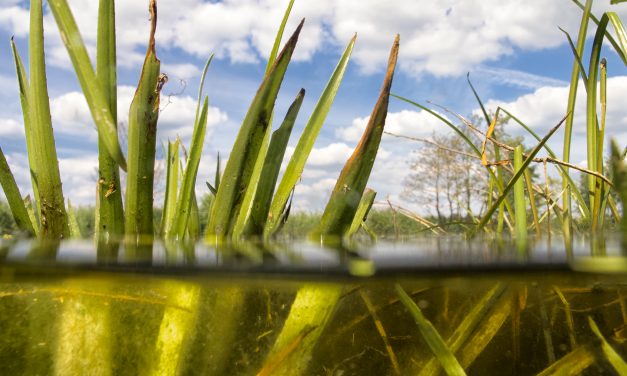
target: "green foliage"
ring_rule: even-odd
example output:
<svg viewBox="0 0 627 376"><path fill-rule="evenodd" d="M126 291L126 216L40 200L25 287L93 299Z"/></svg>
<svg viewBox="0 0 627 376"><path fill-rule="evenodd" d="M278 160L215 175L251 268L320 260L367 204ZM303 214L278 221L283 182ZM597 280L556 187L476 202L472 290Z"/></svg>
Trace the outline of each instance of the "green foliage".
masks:
<svg viewBox="0 0 627 376"><path fill-rule="evenodd" d="M389 97L399 50L399 35L397 35L391 49L386 73L380 94L358 145L340 173L328 203L323 213L319 226L311 235L312 239L318 239L325 241L337 242L348 229L353 220L374 164L383 132L388 109Z"/></svg>
<svg viewBox="0 0 627 376"><path fill-rule="evenodd" d="M4 201L0 201L0 236L5 235L14 234L18 228L10 209L8 204Z"/></svg>
<svg viewBox="0 0 627 376"><path fill-rule="evenodd" d="M160 90L168 77L160 74L160 61L156 58L155 45L155 34L157 22L157 13L156 4L153 0L150 7L151 19L151 26L148 46L138 85L129 111L128 162L128 168L125 204L126 208L125 223L125 234L131 242L139 235L151 237L154 231L153 218L153 193L157 122L159 111Z"/></svg>

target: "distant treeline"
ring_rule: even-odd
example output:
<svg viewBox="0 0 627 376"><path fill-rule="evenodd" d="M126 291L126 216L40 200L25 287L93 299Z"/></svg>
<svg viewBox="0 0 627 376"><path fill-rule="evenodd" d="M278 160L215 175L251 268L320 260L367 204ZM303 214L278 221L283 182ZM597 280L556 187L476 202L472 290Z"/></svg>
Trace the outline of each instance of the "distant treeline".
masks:
<svg viewBox="0 0 627 376"><path fill-rule="evenodd" d="M425 231L425 227L411 219L390 209L373 209L369 214L365 225L381 239L394 239L398 237L405 237L414 236ZM320 220L321 213L309 212L297 212L291 214L280 233L281 238L294 239L304 238ZM74 211L82 236L88 239L94 235L94 206L77 206ZM0 235L15 235L18 230L10 211L8 204L0 200ZM207 208L201 203L200 208L201 228L203 232L207 222ZM154 214L156 229L160 223L162 209L156 208ZM361 230L362 235L367 236L366 232Z"/></svg>

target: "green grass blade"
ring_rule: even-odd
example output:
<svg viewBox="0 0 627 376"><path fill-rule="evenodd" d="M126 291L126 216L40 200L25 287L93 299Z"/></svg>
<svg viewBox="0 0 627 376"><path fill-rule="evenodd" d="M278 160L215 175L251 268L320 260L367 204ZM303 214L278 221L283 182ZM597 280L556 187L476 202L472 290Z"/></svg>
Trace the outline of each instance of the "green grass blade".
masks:
<svg viewBox="0 0 627 376"><path fill-rule="evenodd" d="M20 100L24 122L25 136L27 148L27 153L30 167L36 163L35 158L36 150L33 142L33 138L31 130L32 124L31 124L29 112L30 112L29 106L28 93L30 89L26 70L17 49L13 38L11 38L11 45L18 81L18 85ZM37 208L37 212L40 212L39 197L39 192L37 182L31 169L31 184Z"/></svg>
<svg viewBox="0 0 627 376"><path fill-rule="evenodd" d="M620 47L618 54L624 58L627 54L627 34L623 25L618 15L614 12L607 12L607 16L609 17L610 21L614 27L618 40ZM627 62L624 61L626 65Z"/></svg>
<svg viewBox="0 0 627 376"><path fill-rule="evenodd" d="M30 166L35 176L39 191L41 230L41 236L55 239L66 238L70 235L62 190L57 156L51 120L45 68L43 16L41 0L33 0L31 4L29 44L29 52L30 74L31 83L28 96L29 116L32 140L34 164Z"/></svg>
<svg viewBox="0 0 627 376"><path fill-rule="evenodd" d="M117 129L107 97L101 88L100 82L97 78L71 10L66 0L48 0L49 4L64 43L68 52L98 131L112 158L114 158L122 169L126 171L126 162L118 140Z"/></svg>
<svg viewBox="0 0 627 376"><path fill-rule="evenodd" d="M587 82L588 78L587 79L587 74L585 70L585 68L581 59L581 56L578 51L578 47L575 46L569 33L564 30L560 28L559 28L566 36L575 60L575 62L578 66L578 69L584 82Z"/></svg>
<svg viewBox="0 0 627 376"><path fill-rule="evenodd" d="M518 179L523 175L524 171L551 136L553 135L564 122L566 118L564 118L553 128L547 134L536 146L529 154L528 156L522 164L519 171L515 173L499 197L487 211L482 218L480 223L473 229L468 234L472 237L486 225L495 211L497 210L501 202L502 202Z"/></svg>
<svg viewBox="0 0 627 376"><path fill-rule="evenodd" d="M506 285L499 283L488 291L474 306L468 313L463 320L447 340L446 343L452 353L457 353L468 340L475 331L482 321L486 319L486 315L488 315L488 311L492 309L506 290ZM422 376L437 375L440 365L435 356L424 366L418 374L418 376Z"/></svg>
<svg viewBox="0 0 627 376"><path fill-rule="evenodd" d="M399 34L394 41L389 57L387 70L379 97L375 105L366 128L358 145L342 170L321 218L319 226L310 236L315 240L337 242L350 226L367 183L375 161L385 124L388 108L390 92L399 50Z"/></svg>
<svg viewBox="0 0 627 376"><path fill-rule="evenodd" d="M420 309L416 304L400 285L396 283L395 287L397 294L404 306L408 309L415 321L423 338L432 352L437 358L446 374L450 376L457 375L467 375L455 356L432 324L423 314Z"/></svg>
<svg viewBox="0 0 627 376"><path fill-rule="evenodd" d="M253 209L253 203L257 201L256 196L262 176L262 171L268 152L274 114L272 113L268 121L269 126L267 128L253 168L250 180L233 226L233 231L232 235L234 239L249 235L250 227L250 216ZM268 59L264 76L268 75L276 59L284 32L294 1L295 0L291 0L285 12L279 28L270 54Z"/></svg>
<svg viewBox="0 0 627 376"><path fill-rule="evenodd" d="M26 232L32 236L36 234L34 224L31 220L24 202L20 194L19 190L4 154L0 147L0 185L1 185L15 221L19 229Z"/></svg>
<svg viewBox="0 0 627 376"><path fill-rule="evenodd" d="M262 170L265 164L265 161L269 151L269 145L272 133L271 124L266 129L259 152L255 161L249 184L243 197L241 204L238 209L238 213L234 221L232 233L232 238L236 241L247 235L249 227L248 226L253 208L253 204L257 201L256 196L262 176ZM269 118L269 123L272 124L274 114Z"/></svg>
<svg viewBox="0 0 627 376"><path fill-rule="evenodd" d="M190 240L195 241L200 238L200 224L199 209L196 192L195 193L195 189L192 193L191 200L190 212L188 220L187 229L187 234Z"/></svg>
<svg viewBox="0 0 627 376"><path fill-rule="evenodd" d="M181 241L186 233L193 198L195 195L195 189L196 179L206 132L208 112L208 97L205 97L200 116L194 127L190 149L190 153L186 165L180 190L176 204L175 215L175 224L176 234Z"/></svg>
<svg viewBox="0 0 627 376"><path fill-rule="evenodd" d="M305 95L305 90L301 89L293 102L289 108L282 124L272 135L257 186L256 191L249 215L242 210L238 219L241 228L238 230L237 223L234 231L235 237L248 236L254 235L261 236L268 216L271 202L283 159L292 130ZM247 207L247 205L243 205L242 208Z"/></svg>
<svg viewBox="0 0 627 376"><path fill-rule="evenodd" d="M598 172L603 173L604 167L604 160L603 156L604 152L605 130L606 121L607 97L607 62L604 57L600 62L599 74L600 78L599 91L601 110L599 126L597 136L597 143L596 147L597 157L597 164L595 168ZM603 226L607 202L607 188L601 179L596 178L595 183L597 194L595 200L595 206L592 213L598 213L593 219L593 228L602 228Z"/></svg>
<svg viewBox="0 0 627 376"><path fill-rule="evenodd" d="M527 241L527 217L524 186L524 179L518 179L514 184L515 221L515 235L517 244L520 248L525 249ZM523 153L522 146L518 145L515 149L514 154L514 172L517 173L527 171L522 169L523 163Z"/></svg>
<svg viewBox="0 0 627 376"><path fill-rule="evenodd" d="M294 3L294 0L290 0L287 8L285 12L279 28L270 54L268 60L264 76L267 75L272 67L275 61L280 47L280 43L282 39L286 25Z"/></svg>
<svg viewBox="0 0 627 376"><path fill-rule="evenodd" d="M377 192L367 187L362 196L358 207L352 222L350 226L343 236L346 238L351 238L359 229L366 220L368 214L374 202Z"/></svg>
<svg viewBox="0 0 627 376"><path fill-rule="evenodd" d="M627 375L627 363L614 349L607 341L592 318L588 316L588 321L591 329L597 338L601 339L601 349L603 354L608 361L617 372L617 374L622 375Z"/></svg>
<svg viewBox="0 0 627 376"><path fill-rule="evenodd" d="M611 145L610 168L612 175L613 184L619 196L623 208L621 222L621 230L620 228L622 247L624 252L627 251L627 164L625 160L625 156L621 154L619 147L615 140L612 140Z"/></svg>
<svg viewBox="0 0 627 376"><path fill-rule="evenodd" d="M212 211L207 228L207 238L212 239L223 240L232 230L233 223L244 193L248 187L253 171L269 122L277 95L303 25L304 19L286 44L283 50L277 58L272 68L263 81L246 115L228 159Z"/></svg>
<svg viewBox="0 0 627 376"><path fill-rule="evenodd" d="M159 108L160 91L165 81L165 76L160 74L160 62L155 55L155 42L154 35L156 30L157 16L157 8L154 0L150 2L151 28L148 47L140 78L135 95L130 106L128 130L128 171L127 175L125 233L131 239L131 245L138 234L150 239L153 234L153 193L156 140L156 131Z"/></svg>
<svg viewBox="0 0 627 376"><path fill-rule="evenodd" d="M494 127L498 121L499 109L498 107L494 116L494 121L492 122L479 95L470 79L470 75L468 72L467 77L467 81L475 98L479 105L486 121L486 126L493 131L486 133L489 135L493 132ZM509 199L505 198L505 203L500 205L497 221L497 235L502 233L505 216L505 210L511 208L511 204L509 204ZM496 173L497 186L504 186L504 174L503 167L499 165L496 166L497 174ZM500 149L496 144L494 146L495 157L497 161L501 161ZM487 193L491 196L492 192L491 191ZM508 210L511 217L512 211Z"/></svg>
<svg viewBox="0 0 627 376"><path fill-rule="evenodd" d="M99 218L98 225L96 229L96 239L103 240L108 238L118 242L124 233L124 217L122 199L122 192L119 174L119 167L115 159L111 157L102 134L98 134L99 163L99 206L96 214ZM96 74L101 90L107 101L114 124L117 125L117 86L116 53L115 20L114 0L99 0L98 20Z"/></svg>
<svg viewBox="0 0 627 376"><path fill-rule="evenodd" d="M572 140L572 129L575 113L575 106L580 73L583 77L585 74L580 57L583 55L589 20L595 17L591 15L592 0L586 0L585 6L580 6L583 11L582 17L578 34L577 47L573 52L574 58L566 110L568 115L565 125L563 147L563 155L562 159L566 162L570 162L570 152ZM571 191L577 189L571 179L567 168L563 168L564 173L562 181L563 193L562 198L564 214L562 215L563 219L563 232L566 243L570 245L572 225ZM579 203L580 207L585 208L589 210L587 205L581 200ZM580 192L578 197L582 198Z"/></svg>
<svg viewBox="0 0 627 376"><path fill-rule="evenodd" d="M608 40L611 44L614 49L619 55L625 64L627 64L627 53L621 49L619 44L610 33L606 29L605 35ZM599 25L600 22L598 18L589 12L588 13L588 18L592 20L595 24ZM582 3L577 0L572 0L579 8L585 11L585 7Z"/></svg>
<svg viewBox="0 0 627 376"><path fill-rule="evenodd" d="M173 230L174 221L176 216L176 202L178 194L179 176L179 151L180 139L178 138L173 142L168 142L168 149L166 167L166 186L162 216L161 233L163 237L167 239Z"/></svg>
<svg viewBox="0 0 627 376"><path fill-rule="evenodd" d="M591 52L588 72L587 91L586 124L587 154L588 168L597 172L603 173L597 170L597 160L604 158L599 154L598 145L600 136L597 121L597 88L601 49L605 33L609 20L608 16L604 14L599 23L594 39ZM597 228L601 197L599 188L597 186L597 178L589 174L588 179L588 188L590 192L590 207L592 210L592 229L594 232Z"/></svg>
<svg viewBox="0 0 627 376"><path fill-rule="evenodd" d="M525 182L529 198L530 208L531 208L532 216L534 224L534 228L537 234L539 235L541 231L539 224L539 220L538 211L536 205L536 201L533 186L532 178L529 169L526 169L524 173Z"/></svg>
<svg viewBox="0 0 627 376"><path fill-rule="evenodd" d="M82 236L78 222L72 205L70 199L68 199L67 204L67 208L68 220L69 224L70 238L77 239L83 238L82 237Z"/></svg>
<svg viewBox="0 0 627 376"><path fill-rule="evenodd" d="M557 165L558 172L562 175L562 178L566 180L571 191L571 193L575 198L578 204L582 208L583 214L583 218L586 219L590 217L590 212L588 207L576 184L567 172L567 167L561 165ZM518 118L505 109L502 109L509 117L520 125L531 135L539 142L541 141L541 138L529 127ZM556 155L549 146L545 144L544 148L547 152L552 158L557 159Z"/></svg>
<svg viewBox="0 0 627 376"><path fill-rule="evenodd" d="M341 83L349 61L356 40L356 36L351 39L337 65L317 103L300 137L294 153L289 162L278 186L271 205L268 220L264 232L264 237L267 238L276 232L281 225L280 219L281 215L284 211L292 191L300 178L306 162L312 149L316 139L329 112Z"/></svg>

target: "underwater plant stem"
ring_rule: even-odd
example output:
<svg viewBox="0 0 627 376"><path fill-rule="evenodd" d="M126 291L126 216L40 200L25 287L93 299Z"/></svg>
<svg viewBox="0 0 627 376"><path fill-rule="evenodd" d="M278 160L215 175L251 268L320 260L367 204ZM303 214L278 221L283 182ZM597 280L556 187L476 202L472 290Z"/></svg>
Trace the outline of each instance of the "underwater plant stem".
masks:
<svg viewBox="0 0 627 376"><path fill-rule="evenodd" d="M332 315L343 290L342 288L334 285L318 285L310 284L299 288L282 329L265 361L264 368L274 359L276 355L291 344L298 336L303 336L298 347L283 359L281 363L275 366L272 374L276 376L284 375L288 376L306 375L313 350L321 334Z"/></svg>

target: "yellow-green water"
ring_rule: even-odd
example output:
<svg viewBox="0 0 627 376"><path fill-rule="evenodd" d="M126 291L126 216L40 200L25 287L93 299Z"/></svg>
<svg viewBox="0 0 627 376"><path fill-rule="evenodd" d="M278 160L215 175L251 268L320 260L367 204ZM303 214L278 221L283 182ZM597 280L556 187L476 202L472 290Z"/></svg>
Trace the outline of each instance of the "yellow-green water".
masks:
<svg viewBox="0 0 627 376"><path fill-rule="evenodd" d="M16 247L3 253L0 263L0 373L8 375L130 375L143 374L166 375L428 375L444 374L407 308L400 301L395 289L397 283L408 293L447 344L468 375L584 374L589 375L619 374L627 356L627 279L621 254L606 254L598 264L588 257L565 257L540 251L539 255L501 254L497 258L478 247L466 258L436 252L427 258L401 257L408 249L389 247L387 259L379 254L383 250L341 255L314 247L302 252L254 255L252 250L227 255L223 250L199 249L186 256L153 250L150 262L124 262L124 251L99 263L75 244L52 254L33 256L31 247Z"/></svg>

